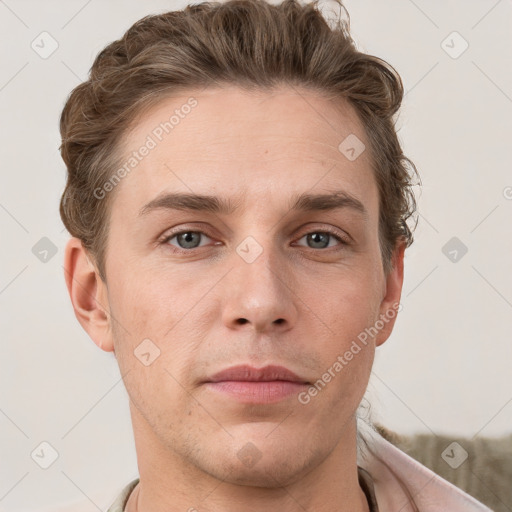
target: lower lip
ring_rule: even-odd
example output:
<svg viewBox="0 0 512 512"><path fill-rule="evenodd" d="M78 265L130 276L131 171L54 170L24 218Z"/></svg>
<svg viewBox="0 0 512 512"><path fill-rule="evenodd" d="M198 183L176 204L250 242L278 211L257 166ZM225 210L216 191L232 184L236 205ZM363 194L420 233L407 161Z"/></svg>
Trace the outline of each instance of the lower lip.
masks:
<svg viewBox="0 0 512 512"><path fill-rule="evenodd" d="M299 393L308 387L308 384L288 381L220 381L218 382L210 382L206 383L209 388L225 395L227 395L243 403L260 403L265 404L278 402L292 395Z"/></svg>

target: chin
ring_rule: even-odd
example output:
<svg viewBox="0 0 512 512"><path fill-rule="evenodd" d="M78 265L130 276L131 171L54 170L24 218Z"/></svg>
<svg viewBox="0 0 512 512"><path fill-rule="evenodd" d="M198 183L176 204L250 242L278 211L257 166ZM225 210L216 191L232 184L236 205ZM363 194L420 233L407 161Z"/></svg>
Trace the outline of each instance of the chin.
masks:
<svg viewBox="0 0 512 512"><path fill-rule="evenodd" d="M208 473L217 478L236 485L267 488L278 488L292 484L301 479L324 460L329 454L317 449L313 453L305 447L303 441L294 442L289 436L285 443L285 437L280 436L272 441L270 440L268 424L263 436L245 436L242 442L237 435L231 446L237 447L232 451L226 447L219 446L219 451L210 451L209 458L209 468L203 467Z"/></svg>
<svg viewBox="0 0 512 512"><path fill-rule="evenodd" d="M270 458L262 459L252 467L247 466L238 460L232 464L229 463L227 473L223 470L215 471L214 476L234 485L252 487L256 487L272 489L277 489L291 484L300 479L305 472L298 467L293 467L281 459L275 458ZM293 459L292 453L289 460Z"/></svg>

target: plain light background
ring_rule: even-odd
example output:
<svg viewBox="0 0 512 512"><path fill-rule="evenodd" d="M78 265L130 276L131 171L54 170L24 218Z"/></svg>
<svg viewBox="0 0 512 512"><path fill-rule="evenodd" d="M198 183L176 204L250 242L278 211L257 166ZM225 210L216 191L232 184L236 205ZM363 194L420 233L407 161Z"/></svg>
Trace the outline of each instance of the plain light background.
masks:
<svg viewBox="0 0 512 512"><path fill-rule="evenodd" d="M430 432L458 437L497 436L510 433L512 416L512 271L512 149L512 82L512 1L346 0L353 35L360 49L389 61L401 74L407 94L397 124L404 151L417 165L424 185L418 197L419 221L414 244L406 251L402 309L391 338L378 350L366 399L372 404L373 419L400 433ZM13 512L54 510L80 501L84 512L107 509L122 487L138 474L126 393L113 354L100 351L76 321L63 279L63 251L68 237L57 211L65 180L65 168L59 153L58 117L69 92L85 78L96 54L109 42L120 37L133 22L146 15L182 8L187 3L170 0L59 0L0 0L0 27L2 34L0 85L1 155L0 222L1 229L0 300L1 321L0 396L0 510ZM48 469L42 469L32 458L33 451L51 453L50 444L59 457ZM48 32L59 47L45 59L30 46L44 37L49 50L51 40L41 32ZM36 256L45 236L56 247L44 263Z"/></svg>

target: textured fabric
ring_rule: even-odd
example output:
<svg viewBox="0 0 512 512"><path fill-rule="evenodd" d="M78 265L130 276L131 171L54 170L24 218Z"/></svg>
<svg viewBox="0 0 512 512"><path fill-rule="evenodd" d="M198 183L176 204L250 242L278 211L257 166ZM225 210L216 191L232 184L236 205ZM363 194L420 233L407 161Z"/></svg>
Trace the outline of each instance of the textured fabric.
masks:
<svg viewBox="0 0 512 512"><path fill-rule="evenodd" d="M492 512L492 510L415 460L396 447L372 429L365 430L364 438L367 442L368 449L364 446L358 450L358 456L359 478L360 484L369 500L371 512L413 512L417 511L422 512ZM107 512L124 512L124 508L130 494L138 482L138 478L126 485Z"/></svg>
<svg viewBox="0 0 512 512"><path fill-rule="evenodd" d="M472 438L458 435L454 436L440 433L398 434L378 424L374 424L380 434L395 446L440 476L473 496L496 512L512 512L512 433L498 437L483 437L479 435ZM461 465L454 468L441 456L455 440L467 454L467 458Z"/></svg>
<svg viewBox="0 0 512 512"><path fill-rule="evenodd" d="M421 512L492 512L492 510L474 498L421 464L385 439L363 422L359 421L358 427L367 443L358 448L358 464L370 474L373 480L375 496L379 507L379 512L413 512L417 510Z"/></svg>

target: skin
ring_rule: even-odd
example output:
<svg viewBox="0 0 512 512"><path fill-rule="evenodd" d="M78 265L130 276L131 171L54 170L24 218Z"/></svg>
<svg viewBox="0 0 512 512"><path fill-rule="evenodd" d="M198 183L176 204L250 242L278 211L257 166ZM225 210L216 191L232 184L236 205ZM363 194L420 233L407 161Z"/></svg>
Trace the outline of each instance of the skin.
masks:
<svg viewBox="0 0 512 512"><path fill-rule="evenodd" d="M127 503L128 512L210 511L214 512L323 511L355 512L368 511L368 504L357 478L356 439L356 411L367 388L376 349L389 338L396 316L305 406L293 395L275 404L244 404L206 389L201 380L222 369L243 363L259 367L280 363L313 383L345 353L358 335L399 302L403 281L404 243L396 244L391 273L384 274L378 238L378 190L372 173L368 139L354 109L347 103L329 101L314 91L283 86L273 91L246 92L232 86L202 90L164 99L143 115L124 139L127 154L140 147L153 129L193 96L199 103L114 189L106 261L106 284L100 280L94 260L75 237L68 242L65 256L66 282L77 318L92 340L105 351L114 351L129 397L141 481ZM139 217L139 209L163 192L206 194L230 199L239 209L229 214L159 208ZM366 207L366 217L348 206L330 211L291 211L291 199L302 193L327 193L342 190L358 199ZM368 148L352 162L337 149L340 142L353 132ZM139 344L149 337L161 353L148 367L133 354ZM237 245L251 235L263 250L250 264L236 252ZM195 249L177 238L162 241L173 229L198 232ZM333 236L323 238L326 248L306 235L330 230L351 242L345 246ZM237 454L251 442L260 460L249 466Z"/></svg>

